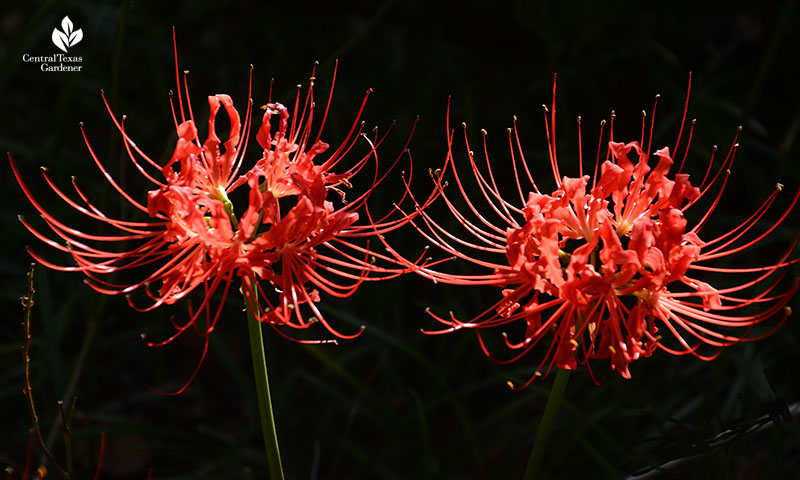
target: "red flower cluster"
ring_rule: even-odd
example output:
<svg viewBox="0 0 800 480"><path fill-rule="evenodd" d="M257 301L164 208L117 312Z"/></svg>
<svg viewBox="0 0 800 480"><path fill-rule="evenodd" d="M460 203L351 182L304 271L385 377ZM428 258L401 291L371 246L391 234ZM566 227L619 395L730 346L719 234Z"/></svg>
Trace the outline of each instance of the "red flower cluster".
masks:
<svg viewBox="0 0 800 480"><path fill-rule="evenodd" d="M613 140L613 114L606 158L594 180L584 173L581 159L578 179L559 176L555 138L555 83L552 108L544 110L549 153L556 189L549 195L538 190L523 157L516 126L508 131L517 190L522 205L517 207L502 197L486 153L488 175L481 173L470 150L469 160L479 188L500 224L492 223L475 207L459 176L451 147L444 170L451 167L463 200L478 221L471 220L446 196L441 176L436 179L436 187L457 220L475 240L466 240L444 228L424 212L422 216L427 228L417 227L429 240L453 256L492 270L489 274L475 275L453 274L427 268L418 271L435 281L464 285L493 285L502 287L503 298L469 322L430 314L449 328L429 333L444 333L465 328L481 329L523 324L524 338L515 344L503 333L507 347L520 352L502 363L514 361L535 349L543 357L531 379L548 374L552 367L573 369L594 359L607 359L624 378L630 378L629 365L636 359L649 356L658 348L677 355L690 354L708 360L718 356L720 349L706 356L700 346L722 347L765 336L748 336L754 326L784 311L783 320L789 313L787 302L798 289L797 282L780 294L775 292L789 265L798 260L787 260L797 239L777 262L765 267L735 268L708 265L708 261L745 252L775 230L797 203L800 190L777 221L753 239L746 238L774 201L781 186L740 226L713 239L701 240L701 230L720 202L737 146L735 142L710 182L713 154L700 188L692 185L682 163L672 178L668 175L675 161L668 147L650 154L650 139L644 149L644 122L640 141L618 143ZM715 184L720 187L701 219L690 228L683 213L701 200ZM534 191L525 195L520 182L514 150L518 152ZM708 271L732 286L716 288L696 277ZM483 258L487 252L502 256L504 260L488 261ZM748 275L748 279L731 281L723 276ZM479 334L480 344L489 357L487 345ZM680 145L680 133L673 152Z"/></svg>
<svg viewBox="0 0 800 480"><path fill-rule="evenodd" d="M53 248L69 253L78 266L58 266L29 249L35 260L52 269L84 272L89 286L106 295L126 294L131 307L142 312L176 302L198 291L202 299L195 309L189 304L189 320L174 324L176 332L164 341L147 343L152 347L166 344L192 327L205 339L203 353L192 378L200 367L208 346L208 336L214 329L232 285L240 282L247 306L263 321L285 336L281 327L304 329L318 322L337 338L348 339L360 335L360 330L348 335L331 327L317 307L321 291L336 297L348 297L366 280L390 278L409 271L358 242L359 237L379 236L406 224L409 219L392 213L373 221L365 201L399 161L401 156L380 176L376 149L386 136L368 138L360 121L369 90L343 143L331 153L329 145L320 139L331 100L336 73L321 123L315 126L314 71L304 100L298 88L293 119L285 105L268 100L256 138L262 155L249 170L243 169L250 131L253 102L250 98L243 123L230 95L209 96L208 138L201 142L189 100L186 74L183 79L188 115L184 107L176 55L179 115L172 104L178 140L170 160L161 166L141 151L125 132L125 115L117 122L106 101L106 106L122 136L127 153L137 170L154 185L144 204L120 187L97 157L84 132L84 138L92 158L111 186L132 206L154 219L150 221L128 221L111 218L92 203L72 179L78 199L74 199L57 187L44 167L43 176L55 193L76 210L119 231L119 235L93 235L71 228L48 213L27 187L13 158L8 156L19 185L55 235L52 239L21 218L23 224L37 237ZM343 189L352 187L349 180L371 162L376 167L368 189L348 202ZM335 169L350 151L361 137L369 148L349 169L336 173ZM145 273L140 281L128 284L113 283L104 276L128 270ZM216 119L223 108L231 128L224 143L217 135ZM246 190L247 208L237 212L230 198L235 190ZM142 288L151 300L146 306L138 306L128 294ZM359 226L359 209L371 220ZM96 242L121 246L117 249L93 246ZM309 343L332 342L336 340L296 340Z"/></svg>

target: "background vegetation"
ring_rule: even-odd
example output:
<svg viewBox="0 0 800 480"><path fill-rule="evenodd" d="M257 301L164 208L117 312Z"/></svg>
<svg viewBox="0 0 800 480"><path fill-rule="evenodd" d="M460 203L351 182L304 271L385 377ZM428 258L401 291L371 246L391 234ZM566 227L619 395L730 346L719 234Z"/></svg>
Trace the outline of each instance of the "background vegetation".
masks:
<svg viewBox="0 0 800 480"><path fill-rule="evenodd" d="M549 103L553 72L558 72L559 150L563 172L575 174L576 115L583 116L585 153L592 157L599 121L616 110L618 138L638 139L642 109L650 110L655 93L661 94L654 145L673 145L690 71L694 73L689 116L698 120L689 172L702 171L713 143L727 148L738 124L745 126L726 202L712 221L722 229L738 225L780 181L791 192L800 186L800 94L797 89L800 12L795 2L767 1L741 7L725 2L568 2L549 7L531 2L387 2L169 2L5 2L0 18L0 112L0 146L14 153L32 187L60 219L76 217L50 195L36 168L46 164L62 186L73 176L110 210L128 214L91 164L77 126L80 120L108 166L134 191L137 184L98 93L104 88L116 114L128 114L128 130L139 146L159 159L169 154L175 139L167 93L173 86L171 27L176 26L181 68L189 68L195 113L205 118L204 95L229 92L241 106L246 96L249 64L254 64L256 106L265 102L269 78L276 77L276 98L290 103L297 83L306 83L314 61L320 61L317 85L325 93L336 57L340 60L333 110L325 138L340 140L367 87L374 88L365 117L369 125L399 124L383 151L384 159L401 150L416 115L422 118L410 146L418 172L440 165L446 151L444 119L449 94L454 125L466 120L475 142L485 127L494 163L507 161L506 129L517 114L526 152L541 178L548 178L540 104ZM438 338L417 333L437 325L424 314L425 306L470 317L498 298L492 289L465 292L406 277L390 284L367 285L348 301L324 300L330 318L346 328L368 327L359 339L334 346L304 347L268 333L266 340L274 403L287 478L472 479L521 477L551 380L539 382L523 392L510 392L504 382L528 379L536 359L503 367L486 360L470 331ZM37 269L38 298L33 317L32 380L44 432L54 429L53 450L62 455L56 400L79 397L73 430L76 464L86 478L94 469L101 431L108 432L105 479L141 479L152 466L158 479L263 477L265 471L243 312L234 298L212 339L209 357L189 391L178 397L160 397L146 387L175 388L187 379L199 354L200 340L189 335L165 349L147 349L138 336L165 334L168 314L183 315L184 309L141 315L128 308L123 298L105 298L85 288L79 275ZM543 469L552 478L570 478L590 472L597 478L618 478L681 458L660 475L688 478L788 478L800 469L800 427L788 410L800 400L798 323L794 317L773 337L728 349L713 363L661 354L633 365L631 381L598 367L603 384L597 387L585 372L573 374ZM0 420L0 462L19 466L25 458L29 420L22 393L20 304L29 262L24 244L46 251L16 220L20 212L38 221L7 168L3 166L0 259ZM73 50L83 58L83 72L46 74L20 57L55 53L49 34L67 14L85 37ZM766 264L800 227L796 211L754 262ZM411 252L421 243L412 231L395 241ZM389 187L375 199L387 209L395 192ZM426 191L430 186L422 174L415 188Z"/></svg>

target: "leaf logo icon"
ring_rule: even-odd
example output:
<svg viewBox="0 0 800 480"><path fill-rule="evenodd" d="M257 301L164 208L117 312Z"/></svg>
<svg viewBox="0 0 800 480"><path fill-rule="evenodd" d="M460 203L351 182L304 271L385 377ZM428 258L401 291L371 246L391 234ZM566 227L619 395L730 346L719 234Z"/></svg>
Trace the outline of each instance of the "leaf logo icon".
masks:
<svg viewBox="0 0 800 480"><path fill-rule="evenodd" d="M62 20L61 24L62 30L54 29L52 33L52 41L57 47L66 53L68 47L74 46L82 40L83 34L81 29L74 30L73 23L66 15Z"/></svg>

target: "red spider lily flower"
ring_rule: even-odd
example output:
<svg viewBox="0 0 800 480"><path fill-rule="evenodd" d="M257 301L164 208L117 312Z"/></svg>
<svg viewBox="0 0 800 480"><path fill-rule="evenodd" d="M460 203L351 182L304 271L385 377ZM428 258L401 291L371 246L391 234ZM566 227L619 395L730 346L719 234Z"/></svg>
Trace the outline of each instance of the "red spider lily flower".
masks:
<svg viewBox="0 0 800 480"><path fill-rule="evenodd" d="M767 266L743 267L753 247L774 231L798 202L799 189L785 211L763 232L756 227L774 202L781 188L780 184L742 225L714 238L705 238L701 231L720 203L737 147L736 139L713 177L709 179L714 162L713 153L700 187L693 185L683 170L694 127L693 120L679 169L670 175L686 122L688 95L675 148L662 148L651 154L652 122L646 148L644 119L641 140L625 143L614 141L612 114L605 161L599 166L605 120L601 127L594 178L584 174L580 155L578 179L559 175L555 135L555 80L552 107L544 107L549 156L556 190L545 194L536 186L523 154L516 125L507 132L519 205L504 198L498 188L483 136L486 170L480 170L467 140L466 145L473 176L496 222L477 208L456 167L448 113L448 156L444 167L434 175L435 187L468 237L449 231L424 211L414 225L428 240L452 256L490 270L473 276L423 268L417 272L435 281L459 285L492 285L502 288L502 298L468 322L429 313L448 328L425 333L437 334L476 327L483 352L493 358L480 330L521 324L525 331L521 341L513 342L503 330L504 342L516 355L496 362L511 363L534 351L542 357L534 375L520 388L549 373L553 366L570 370L586 364L593 377L590 360L607 359L620 375L630 379L629 364L660 349L676 355L690 354L707 361L716 357L723 347L764 337L779 327L790 313L787 303L798 288L798 281L781 291L786 268L799 260L788 260L797 238L777 261ZM445 192L446 183L442 178L450 167L460 195L470 214L464 213ZM703 204L706 212L690 227L684 213L710 194L713 187L717 194ZM777 315L781 318L770 332L750 335L755 326ZM521 169L533 188L528 193L522 188ZM737 263L737 268L709 263L722 260ZM702 279L707 277L722 284L716 288Z"/></svg>
<svg viewBox="0 0 800 480"><path fill-rule="evenodd" d="M364 281L388 279L411 270L357 242L360 237L380 236L410 221L392 212L375 221L365 202L403 156L398 156L383 175L379 174L377 148L387 135L368 137L360 120L370 91L365 95L355 119L341 145L333 151L320 139L332 98L334 79L321 122L315 123L314 74L304 99L298 87L293 119L283 104L268 100L256 138L262 155L246 172L244 168L254 104L250 98L243 121L230 95L209 95L208 137L201 141L189 98L186 71L181 85L176 49L175 67L179 109L171 101L177 136L176 147L166 164L160 165L138 148L125 131L125 115L118 121L104 100L134 166L155 188L148 192L144 203L118 185L98 158L80 124L91 157L111 186L131 205L151 218L147 222L113 219L92 203L72 178L77 200L58 188L45 168L41 168L46 182L60 198L81 213L118 231L115 235L94 235L69 227L48 213L26 185L11 154L8 158L19 185L55 236L47 236L21 217L22 223L38 238L55 249L68 253L77 265L61 266L28 249L35 260L52 269L85 273L87 284L98 292L111 295L125 294L132 308L145 312L199 294L201 301L194 309L189 302L189 317L184 323L173 323L176 333L161 342L147 342L151 347L167 344L191 328L205 339L202 355L183 392L199 370L208 348L208 335L213 331L232 286L239 282L248 307L283 336L289 336L283 328L303 329L320 322L335 339L317 340L289 338L306 343L324 343L357 337L363 329L343 334L327 322L317 305L321 292L337 297L351 296ZM365 192L347 202L343 189L351 187L350 180L372 162L376 170ZM369 148L347 169L336 171L341 161L350 154L361 137ZM140 280L123 284L112 282L106 276L130 270L141 274ZM231 129L225 141L217 136L216 119L223 109ZM230 196L241 191L248 204L243 212L235 209ZM142 289L150 299L146 306L134 301L130 293ZM365 213L370 221L359 224L360 212ZM249 89L252 93L252 66Z"/></svg>

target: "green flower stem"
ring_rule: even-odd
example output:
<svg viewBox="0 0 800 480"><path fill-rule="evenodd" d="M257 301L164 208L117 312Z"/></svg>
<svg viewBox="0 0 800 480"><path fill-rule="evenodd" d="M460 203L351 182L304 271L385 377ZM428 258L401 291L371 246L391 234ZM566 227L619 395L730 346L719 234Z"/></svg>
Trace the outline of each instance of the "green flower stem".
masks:
<svg viewBox="0 0 800 480"><path fill-rule="evenodd" d="M558 412L569 377L571 370L563 369L558 369L557 373L550 391L548 398L537 433L534 444L524 475L524 480L533 480L537 478L551 433L557 417Z"/></svg>
<svg viewBox="0 0 800 480"><path fill-rule="evenodd" d="M260 416L269 472L269 479L274 480L285 480L280 455L270 394L266 362L261 325L256 316L246 301L246 307L251 350Z"/></svg>

